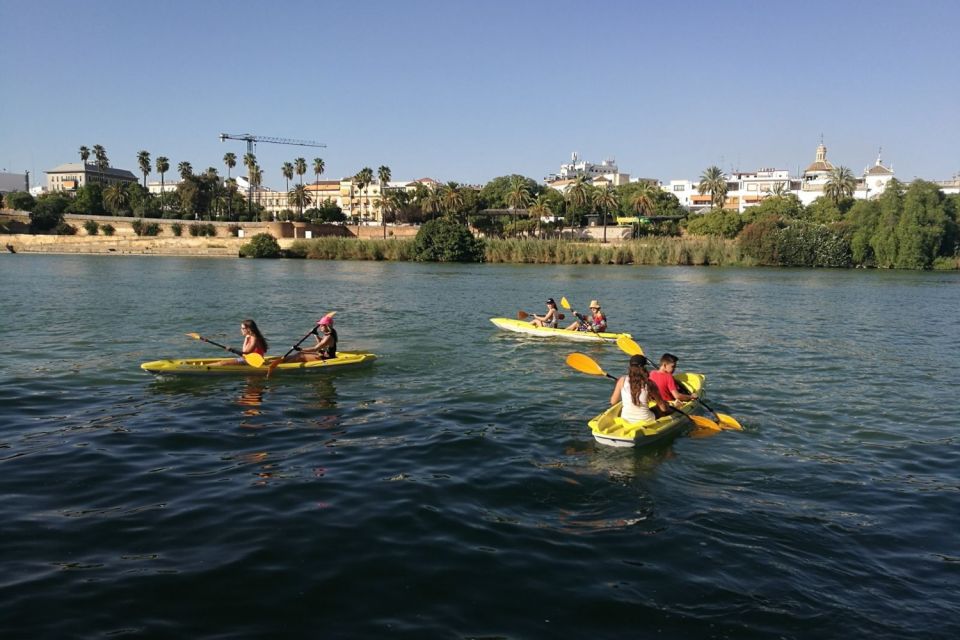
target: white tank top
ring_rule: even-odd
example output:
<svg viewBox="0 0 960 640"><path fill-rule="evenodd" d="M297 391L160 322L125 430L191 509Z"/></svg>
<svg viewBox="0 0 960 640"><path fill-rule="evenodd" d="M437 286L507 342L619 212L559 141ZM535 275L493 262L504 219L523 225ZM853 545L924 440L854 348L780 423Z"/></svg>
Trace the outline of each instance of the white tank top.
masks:
<svg viewBox="0 0 960 640"><path fill-rule="evenodd" d="M648 389L646 385L640 395L640 406L635 405L632 400L632 396L628 376L623 377L624 382L621 391L621 402L622 400L621 418L628 422L642 422L654 420L656 417L647 405L648 401Z"/></svg>

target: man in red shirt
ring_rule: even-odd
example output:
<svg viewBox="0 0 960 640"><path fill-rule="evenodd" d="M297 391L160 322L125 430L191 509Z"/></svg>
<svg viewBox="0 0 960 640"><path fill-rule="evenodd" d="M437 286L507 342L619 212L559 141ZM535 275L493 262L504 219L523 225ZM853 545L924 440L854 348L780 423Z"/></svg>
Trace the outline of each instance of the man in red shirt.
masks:
<svg viewBox="0 0 960 640"><path fill-rule="evenodd" d="M673 376L678 361L677 357L670 353L666 353L661 357L659 369L650 373L649 377L656 385L663 399L669 402L676 400L685 401L694 400L698 396L681 392L678 388Z"/></svg>

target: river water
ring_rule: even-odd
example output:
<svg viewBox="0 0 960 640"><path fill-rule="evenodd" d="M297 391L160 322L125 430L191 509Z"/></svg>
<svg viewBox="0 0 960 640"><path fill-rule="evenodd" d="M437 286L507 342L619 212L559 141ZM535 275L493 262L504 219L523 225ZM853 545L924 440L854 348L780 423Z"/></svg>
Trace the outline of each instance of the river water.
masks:
<svg viewBox="0 0 960 640"><path fill-rule="evenodd" d="M960 273L578 266L428 265L397 263L0 255L0 498L0 634L6 638L137 637L322 638L955 638L960 636L960 428L952 373L960 348ZM599 297L615 331L629 331L651 356L668 350L680 356L680 369L704 372L713 408L737 417L747 430L686 435L650 451L611 449L593 442L585 422L605 407L611 383L565 367L565 355L582 350L615 374L627 363L616 347L531 339L496 330L488 318L542 310L547 296L565 296L580 309ZM330 310L336 310L342 349L371 349L381 357L371 369L299 377L163 380L140 371L140 362L163 357L215 356L223 352L183 336L192 331L238 346L240 319L254 317L279 354Z"/></svg>

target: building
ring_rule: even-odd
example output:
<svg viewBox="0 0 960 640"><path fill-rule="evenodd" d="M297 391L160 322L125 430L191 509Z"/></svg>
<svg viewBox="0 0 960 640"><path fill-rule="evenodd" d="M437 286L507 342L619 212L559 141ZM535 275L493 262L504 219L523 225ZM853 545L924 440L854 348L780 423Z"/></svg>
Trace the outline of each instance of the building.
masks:
<svg viewBox="0 0 960 640"><path fill-rule="evenodd" d="M619 186L630 182L629 174L620 173L618 168L613 159L607 159L599 164L588 162L579 158L575 151L571 156L571 163L561 164L559 173L548 175L544 180L548 186L563 192L579 177L585 177L593 184L600 187L611 186Z"/></svg>
<svg viewBox="0 0 960 640"><path fill-rule="evenodd" d="M96 164L78 163L66 163L46 172L47 178L46 184L48 192L56 191L74 193L79 188L91 184L99 184L103 186L107 186L118 183L137 183L138 179L130 171L108 167L101 169Z"/></svg>
<svg viewBox="0 0 960 640"><path fill-rule="evenodd" d="M0 172L0 193L7 193L17 191L30 191L29 180L29 171L23 174Z"/></svg>

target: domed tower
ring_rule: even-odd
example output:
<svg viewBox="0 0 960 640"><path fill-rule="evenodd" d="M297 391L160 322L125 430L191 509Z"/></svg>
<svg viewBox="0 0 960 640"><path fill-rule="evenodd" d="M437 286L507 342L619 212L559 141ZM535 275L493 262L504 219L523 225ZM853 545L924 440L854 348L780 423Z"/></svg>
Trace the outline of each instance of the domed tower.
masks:
<svg viewBox="0 0 960 640"><path fill-rule="evenodd" d="M827 159L826 155L828 151L821 138L821 141L817 148L815 161L808 166L803 175L804 179L808 181L812 181L820 179L826 179L834 167Z"/></svg>

